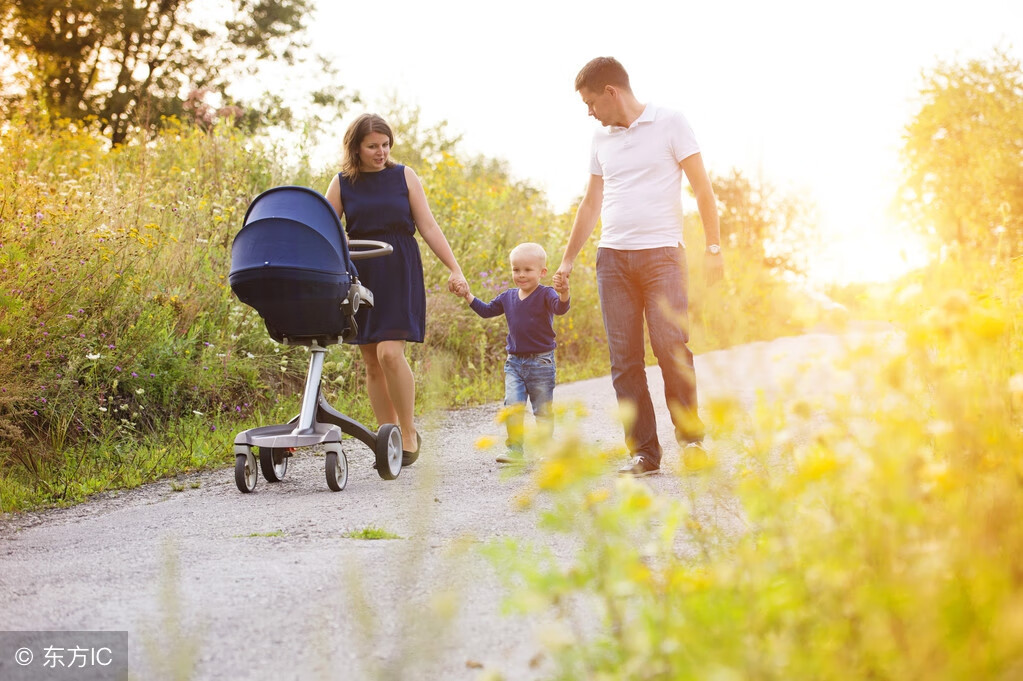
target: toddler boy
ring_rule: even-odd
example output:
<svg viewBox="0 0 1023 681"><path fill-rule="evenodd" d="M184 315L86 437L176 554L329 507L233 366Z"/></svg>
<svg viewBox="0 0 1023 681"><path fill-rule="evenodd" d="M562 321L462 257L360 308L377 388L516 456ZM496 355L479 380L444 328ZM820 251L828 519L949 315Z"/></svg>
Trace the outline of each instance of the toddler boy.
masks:
<svg viewBox="0 0 1023 681"><path fill-rule="evenodd" d="M485 303L467 291L464 297L473 311L485 319L505 314L508 327L507 346L508 357L505 363L505 407L519 407L511 410L506 421L508 433L507 452L496 459L500 463L521 463L523 459L523 409L528 398L538 422L550 433L554 429L551 409L556 373L554 351L556 346L552 315L564 315L570 307L570 294L566 276L563 286L557 290L539 283L547 273L545 251L539 244L527 242L513 248L509 255L515 287L501 293L489 303Z"/></svg>

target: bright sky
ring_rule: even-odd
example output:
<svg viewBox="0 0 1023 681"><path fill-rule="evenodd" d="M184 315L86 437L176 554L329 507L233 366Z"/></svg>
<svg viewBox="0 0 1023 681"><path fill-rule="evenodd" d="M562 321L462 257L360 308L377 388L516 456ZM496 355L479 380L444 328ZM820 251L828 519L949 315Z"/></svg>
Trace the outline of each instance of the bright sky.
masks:
<svg viewBox="0 0 1023 681"><path fill-rule="evenodd" d="M863 0L854 4L801 0L633 0L629 2L555 0L496 3L473 0L394 0L367 14L367 4L317 0L317 14L310 28L315 49L334 58L347 89L359 91L372 111L390 94L419 107L426 122L449 121L450 130L464 134L463 150L507 160L514 176L545 190L556 210L564 210L582 193L588 174L588 148L594 126L572 85L579 68L593 56L614 55L628 69L638 99L681 110L694 128L708 169L722 175L734 167L786 190L803 192L818 204L831 247L819 257L822 272L835 279L882 277L900 264L898 253L908 238L884 215L898 183L900 135L914 112L921 71L943 61L989 56L997 45L1019 54L1023 48L1023 3L1019 0Z"/></svg>

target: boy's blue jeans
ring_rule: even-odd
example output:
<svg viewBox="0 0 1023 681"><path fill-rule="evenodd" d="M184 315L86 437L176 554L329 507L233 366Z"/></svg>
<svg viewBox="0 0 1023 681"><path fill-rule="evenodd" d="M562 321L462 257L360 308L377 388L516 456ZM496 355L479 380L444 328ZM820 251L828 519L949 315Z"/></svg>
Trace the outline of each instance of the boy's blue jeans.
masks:
<svg viewBox="0 0 1023 681"><path fill-rule="evenodd" d="M529 355L508 355L505 365L505 407L519 407L510 412L506 421L508 436L507 444L510 450L522 451L524 410L527 399L531 405L538 424L549 432L553 431L551 408L556 380L556 368L553 350L549 352Z"/></svg>
<svg viewBox="0 0 1023 681"><path fill-rule="evenodd" d="M654 411L645 371L644 318L649 332L651 346L663 376L665 398L675 429L675 437L681 443L702 441L705 427L698 416L698 404L693 354L686 345L689 339L687 314L688 306L686 252L681 246L627 251L599 247L596 262L598 291L609 347L612 380L619 403L635 408L635 419L625 427L627 446L632 454L642 454L659 466L662 452L658 438Z"/></svg>

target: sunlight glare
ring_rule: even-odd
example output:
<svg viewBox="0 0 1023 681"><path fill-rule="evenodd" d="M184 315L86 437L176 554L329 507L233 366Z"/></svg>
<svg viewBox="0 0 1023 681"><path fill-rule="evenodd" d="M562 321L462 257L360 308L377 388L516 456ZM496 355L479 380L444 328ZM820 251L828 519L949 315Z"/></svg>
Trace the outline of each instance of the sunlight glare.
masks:
<svg viewBox="0 0 1023 681"><path fill-rule="evenodd" d="M929 260L928 251L922 238L904 226L874 223L870 225L850 227L840 230L829 230L821 250L811 267L810 278L817 282L831 284L876 283L892 281L905 274L926 264Z"/></svg>

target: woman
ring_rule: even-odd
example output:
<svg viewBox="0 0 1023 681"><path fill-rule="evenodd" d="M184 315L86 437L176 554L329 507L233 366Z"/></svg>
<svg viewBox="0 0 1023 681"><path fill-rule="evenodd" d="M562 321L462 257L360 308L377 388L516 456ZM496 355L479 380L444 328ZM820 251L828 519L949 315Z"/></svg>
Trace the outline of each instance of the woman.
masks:
<svg viewBox="0 0 1023 681"><path fill-rule="evenodd" d="M345 134L342 171L332 179L325 196L342 218L349 238L385 241L393 246L393 253L383 257L361 260L357 264L360 282L374 293L374 308L361 308L356 317L359 333L351 342L359 346L365 364L369 397L378 424L397 423L402 433L403 466L409 466L418 458L421 442L414 420L415 380L404 353L406 342L424 342L426 297L422 261L415 233L417 229L430 248L450 271L448 289L463 296L468 286L449 244L431 212L422 184L412 169L394 162L390 157L394 134L384 119L374 114L363 114L351 124Z"/></svg>

